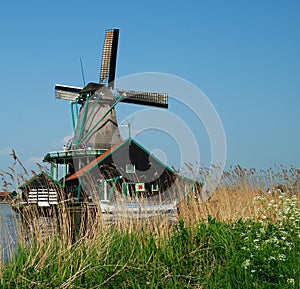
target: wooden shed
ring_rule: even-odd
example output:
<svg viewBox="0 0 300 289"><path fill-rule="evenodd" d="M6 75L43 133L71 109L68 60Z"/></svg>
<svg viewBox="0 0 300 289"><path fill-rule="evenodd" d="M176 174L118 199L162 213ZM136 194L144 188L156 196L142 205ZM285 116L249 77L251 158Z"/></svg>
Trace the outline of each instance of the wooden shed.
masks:
<svg viewBox="0 0 300 289"><path fill-rule="evenodd" d="M41 207L49 207L52 205L56 205L60 202L62 197L61 194L61 185L58 181L54 180L51 176L44 172L38 173L40 174L35 175L30 179L19 187L22 192L22 199L28 204L35 204Z"/></svg>

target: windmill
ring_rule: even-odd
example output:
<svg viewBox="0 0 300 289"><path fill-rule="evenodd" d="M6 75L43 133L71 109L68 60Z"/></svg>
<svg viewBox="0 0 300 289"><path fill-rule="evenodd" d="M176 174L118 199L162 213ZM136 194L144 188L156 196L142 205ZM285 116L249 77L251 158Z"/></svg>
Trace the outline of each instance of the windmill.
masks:
<svg viewBox="0 0 300 289"><path fill-rule="evenodd" d="M90 82L84 87L78 87L56 84L55 89L56 98L70 101L74 135L72 140L63 151L50 152L44 157L44 161L51 164L51 177L54 183L58 181L65 194L77 200L84 199L90 199L94 193L103 201L108 201L120 195L133 197L137 195L146 196L156 196L162 193L170 197L173 192L173 185L177 179L187 180L179 177L177 173L159 160L134 140L130 138L130 121L128 125L129 138L122 142L117 121L115 109L116 105L121 102L163 108L168 108L168 96L164 93L137 91L115 88L116 63L119 34L119 29L106 30L101 62L99 83ZM63 177L59 180L59 165L63 165L64 171ZM178 189L179 193L185 190L185 183ZM37 188L37 192L43 192L43 188Z"/></svg>
<svg viewBox="0 0 300 289"><path fill-rule="evenodd" d="M115 106L120 102L164 108L168 108L168 99L165 93L148 92L127 90L123 89L115 88L116 65L119 33L119 29L106 30L100 72L99 83L88 83L84 88L55 84L55 92L56 98L67 100L71 101L71 111L74 133L74 137L69 148L78 149L88 144L95 150L106 150L122 140L119 131L116 117ZM80 106L79 110L76 108Z"/></svg>

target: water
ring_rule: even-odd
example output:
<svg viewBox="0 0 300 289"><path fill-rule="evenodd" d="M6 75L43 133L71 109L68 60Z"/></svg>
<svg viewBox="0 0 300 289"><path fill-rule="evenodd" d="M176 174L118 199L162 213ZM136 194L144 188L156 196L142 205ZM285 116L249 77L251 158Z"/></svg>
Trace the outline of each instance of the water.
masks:
<svg viewBox="0 0 300 289"><path fill-rule="evenodd" d="M17 230L19 222L19 217L17 213L12 210L9 204L5 203L0 203L0 239L1 237L0 244L0 261L4 262L9 258L11 257L16 248L17 238Z"/></svg>

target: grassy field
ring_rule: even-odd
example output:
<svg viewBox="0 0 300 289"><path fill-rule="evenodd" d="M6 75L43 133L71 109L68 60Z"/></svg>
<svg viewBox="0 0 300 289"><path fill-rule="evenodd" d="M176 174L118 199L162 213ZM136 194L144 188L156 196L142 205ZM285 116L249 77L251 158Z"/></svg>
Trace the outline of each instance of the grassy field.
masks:
<svg viewBox="0 0 300 289"><path fill-rule="evenodd" d="M225 178L210 199L204 203L200 203L194 198L181 202L176 222L170 222L163 218L152 220L143 220L121 219L112 227L104 223L99 211L86 230L79 231L75 242L72 232L70 217L65 208L61 209L55 217L60 225L59 231L55 226L49 231L38 230L38 217L35 221L34 212L30 217L30 225L20 238L17 253L1 267L1 288L245 288L300 288L300 217L298 184L300 172L296 168L263 171L247 170L237 167L225 173ZM265 193L268 188L273 191L269 194Z"/></svg>

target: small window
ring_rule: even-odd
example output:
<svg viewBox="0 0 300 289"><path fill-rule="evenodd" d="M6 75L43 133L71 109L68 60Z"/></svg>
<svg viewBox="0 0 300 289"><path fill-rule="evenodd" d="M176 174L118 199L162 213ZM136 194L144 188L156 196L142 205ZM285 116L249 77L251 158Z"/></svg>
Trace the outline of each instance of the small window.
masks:
<svg viewBox="0 0 300 289"><path fill-rule="evenodd" d="M156 184L152 184L151 189L153 191L158 191L158 185Z"/></svg>
<svg viewBox="0 0 300 289"><path fill-rule="evenodd" d="M135 173L135 165L133 164L126 164L126 173Z"/></svg>
<svg viewBox="0 0 300 289"><path fill-rule="evenodd" d="M145 183L136 183L135 186L135 191L138 192L144 192L145 190Z"/></svg>

